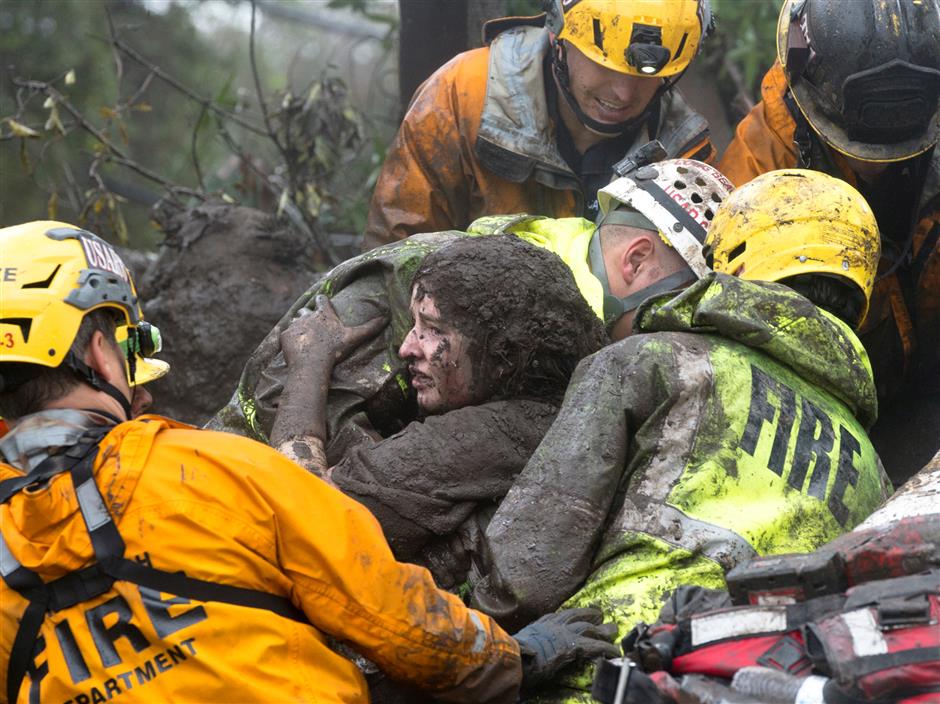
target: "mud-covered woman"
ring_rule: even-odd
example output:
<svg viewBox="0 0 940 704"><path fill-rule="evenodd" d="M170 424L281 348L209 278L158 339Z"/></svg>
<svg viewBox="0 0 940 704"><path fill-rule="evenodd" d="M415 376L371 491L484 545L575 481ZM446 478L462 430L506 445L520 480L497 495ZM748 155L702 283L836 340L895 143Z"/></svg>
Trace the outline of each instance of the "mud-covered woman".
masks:
<svg viewBox="0 0 940 704"><path fill-rule="evenodd" d="M606 343L604 328L582 297L568 268L553 254L508 235L459 239L426 256L412 279L410 310L414 322L398 352L407 361L411 387L416 394L421 417L390 437L358 443L330 467L323 452L327 440L326 401L333 365L383 328L384 318L346 328L325 296L318 296L315 309L300 316L282 333L280 343L289 370L270 437L271 444L367 506L378 519L397 558L428 566L440 586L454 589L467 579L486 523L551 424L577 362Z"/></svg>

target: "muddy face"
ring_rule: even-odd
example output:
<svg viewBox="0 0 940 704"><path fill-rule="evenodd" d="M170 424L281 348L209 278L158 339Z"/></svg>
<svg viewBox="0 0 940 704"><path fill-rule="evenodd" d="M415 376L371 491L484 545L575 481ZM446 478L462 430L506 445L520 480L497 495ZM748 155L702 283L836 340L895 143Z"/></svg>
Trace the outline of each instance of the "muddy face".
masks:
<svg viewBox="0 0 940 704"><path fill-rule="evenodd" d="M447 322L443 320L433 297L423 292L419 284L413 291L410 308L415 324L406 336L398 354L408 362L412 385L416 392L418 405L422 412L429 415L442 413L482 401L474 386L474 376L468 339Z"/></svg>
<svg viewBox="0 0 940 704"><path fill-rule="evenodd" d="M614 71L594 62L586 56L571 43L566 43L567 59L571 90L580 108L590 117L598 122L614 124L634 118L643 113L662 82L660 78L635 76Z"/></svg>

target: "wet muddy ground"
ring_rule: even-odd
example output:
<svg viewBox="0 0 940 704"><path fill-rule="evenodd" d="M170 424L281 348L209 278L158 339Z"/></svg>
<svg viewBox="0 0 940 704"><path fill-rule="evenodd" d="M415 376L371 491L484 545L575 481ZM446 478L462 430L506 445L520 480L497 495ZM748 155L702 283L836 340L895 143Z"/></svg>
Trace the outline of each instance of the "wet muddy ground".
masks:
<svg viewBox="0 0 940 704"><path fill-rule="evenodd" d="M161 328L165 349L160 356L171 364L172 373L150 385L155 401L152 411L200 426L229 400L247 357L298 296L308 287L315 277L314 248L304 237L277 222L272 216L250 208L218 204L165 216L160 224L167 237L156 258L138 280L146 318ZM146 260L129 264L148 265Z"/></svg>

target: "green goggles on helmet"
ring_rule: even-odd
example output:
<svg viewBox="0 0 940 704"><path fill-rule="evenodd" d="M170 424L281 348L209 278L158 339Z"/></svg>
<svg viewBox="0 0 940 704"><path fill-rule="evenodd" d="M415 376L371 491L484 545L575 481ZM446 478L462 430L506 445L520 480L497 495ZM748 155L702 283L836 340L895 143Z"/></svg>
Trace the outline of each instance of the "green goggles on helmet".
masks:
<svg viewBox="0 0 940 704"><path fill-rule="evenodd" d="M118 332L118 343L126 357L137 356L146 358L152 357L162 350L162 337L158 327L142 320L138 325L132 328L128 326L124 335Z"/></svg>

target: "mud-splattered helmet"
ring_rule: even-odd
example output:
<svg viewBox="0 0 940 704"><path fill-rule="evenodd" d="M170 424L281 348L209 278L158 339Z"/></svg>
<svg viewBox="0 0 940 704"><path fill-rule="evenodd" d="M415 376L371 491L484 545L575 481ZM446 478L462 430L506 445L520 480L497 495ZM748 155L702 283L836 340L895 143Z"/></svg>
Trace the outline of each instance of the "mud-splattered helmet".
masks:
<svg viewBox="0 0 940 704"><path fill-rule="evenodd" d="M785 169L766 173L738 188L726 199L715 215L706 239L707 255L715 270L753 280L776 281L807 274L818 274L835 277L848 282L865 296L858 324L866 315L880 256L880 237L875 217L865 198L849 184L821 172L798 169Z"/></svg>

